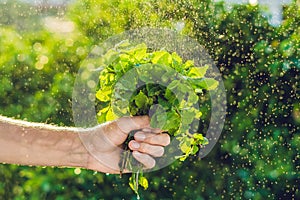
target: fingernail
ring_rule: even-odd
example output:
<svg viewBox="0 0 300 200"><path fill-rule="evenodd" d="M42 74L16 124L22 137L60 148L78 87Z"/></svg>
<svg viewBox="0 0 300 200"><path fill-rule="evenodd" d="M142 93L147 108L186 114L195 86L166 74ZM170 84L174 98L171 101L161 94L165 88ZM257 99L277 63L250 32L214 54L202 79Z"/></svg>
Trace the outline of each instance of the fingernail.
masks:
<svg viewBox="0 0 300 200"><path fill-rule="evenodd" d="M131 145L133 148L138 149L140 146L140 144L134 141L133 141Z"/></svg>
<svg viewBox="0 0 300 200"><path fill-rule="evenodd" d="M146 137L146 135L142 133L139 132L135 134L135 139L140 141L144 141Z"/></svg>

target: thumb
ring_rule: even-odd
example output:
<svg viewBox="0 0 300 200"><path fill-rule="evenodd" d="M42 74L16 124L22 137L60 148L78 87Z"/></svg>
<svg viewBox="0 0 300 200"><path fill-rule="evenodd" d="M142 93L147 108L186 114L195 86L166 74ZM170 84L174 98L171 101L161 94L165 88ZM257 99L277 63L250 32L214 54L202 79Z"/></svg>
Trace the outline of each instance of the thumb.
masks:
<svg viewBox="0 0 300 200"><path fill-rule="evenodd" d="M123 143L126 139L130 131L150 127L150 118L147 116L135 116L133 117L123 117L119 119L106 124L105 130L107 138L108 139L116 145L119 145Z"/></svg>

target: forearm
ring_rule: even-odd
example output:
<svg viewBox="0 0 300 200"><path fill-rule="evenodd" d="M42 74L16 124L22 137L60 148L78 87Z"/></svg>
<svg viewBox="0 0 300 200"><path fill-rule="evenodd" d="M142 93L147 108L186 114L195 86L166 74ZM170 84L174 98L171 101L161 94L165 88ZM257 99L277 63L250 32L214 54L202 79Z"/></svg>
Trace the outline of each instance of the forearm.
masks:
<svg viewBox="0 0 300 200"><path fill-rule="evenodd" d="M168 134L156 134L159 132L149 132L150 122L148 117L126 117L91 128L87 129L69 128L36 123L31 123L19 120L14 120L0 116L0 163L19 164L23 165L46 166L54 166L81 167L107 173L120 173L119 165L121 149L120 146L126 139L130 130L140 130L141 133L146 135L153 134L147 144L147 138L142 146L143 140L141 140L141 148L132 146L131 150L141 151L140 155L135 158L147 167L152 168L156 161L149 155L155 155L163 149L157 145L166 146L165 141L169 140ZM147 157L154 162L150 165L148 164ZM149 131L141 131L144 128ZM129 172L125 168L124 172ZM166 138L161 136L168 136Z"/></svg>
<svg viewBox="0 0 300 200"><path fill-rule="evenodd" d="M65 128L42 124L25 122L23 121L10 119L0 116L0 162L14 164L28 165L45 166L58 166L81 167L86 167L89 159L87 150L84 147L80 140L75 128Z"/></svg>

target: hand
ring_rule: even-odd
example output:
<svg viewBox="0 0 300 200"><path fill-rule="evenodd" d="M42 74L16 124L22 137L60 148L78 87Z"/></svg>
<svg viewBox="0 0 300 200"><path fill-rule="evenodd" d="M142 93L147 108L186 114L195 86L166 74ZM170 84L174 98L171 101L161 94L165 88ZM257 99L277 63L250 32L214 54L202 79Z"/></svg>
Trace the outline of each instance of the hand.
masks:
<svg viewBox="0 0 300 200"><path fill-rule="evenodd" d="M124 117L117 120L100 125L87 132L81 133L80 136L89 153L87 168L90 169L110 173L121 173L118 164L120 160L120 154L122 150L120 146L125 142L129 133L133 130L138 130L134 136L134 140L129 142L129 148L133 151L132 154L135 159L144 165L145 168L149 169L155 167L155 161L153 157L161 157L164 153L164 147L170 143L170 138L168 134L162 134L160 129L154 129L150 127L150 120L148 116L139 116L135 117ZM130 172L126 168L123 173Z"/></svg>

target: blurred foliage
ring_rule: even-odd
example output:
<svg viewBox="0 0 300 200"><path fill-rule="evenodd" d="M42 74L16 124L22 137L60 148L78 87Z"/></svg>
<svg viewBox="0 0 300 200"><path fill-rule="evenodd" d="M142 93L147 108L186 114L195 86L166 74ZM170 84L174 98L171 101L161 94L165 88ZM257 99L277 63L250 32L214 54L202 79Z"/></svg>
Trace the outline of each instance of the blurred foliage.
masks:
<svg viewBox="0 0 300 200"><path fill-rule="evenodd" d="M197 158L192 158L183 164L176 163L159 171L146 174L152 187L140 195L145 199L300 199L299 187L300 105L299 93L300 47L300 12L295 3L285 8L283 24L279 27L273 27L269 25L257 6L243 5L233 6L229 9L222 3L213 3L209 0L198 1L194 0L169 1L137 0L108 1L104 0L79 0L69 6L63 16L76 24L75 29L68 33L57 33L43 27L43 17L56 13L51 10L45 10L15 1L0 2L0 113L7 116L41 122L72 126L71 99L73 82L80 63L85 57L94 44L102 41L110 36L125 30L146 26L159 27L168 27L175 30L179 22L185 23L182 33L196 38L209 52L222 73L228 97L228 113L223 134L218 146L205 158L199 162ZM10 165L0 165L0 198L8 199L135 199L134 195L126 185L129 175L120 179L116 176L103 174L85 170L78 173L72 169L29 167Z"/></svg>

